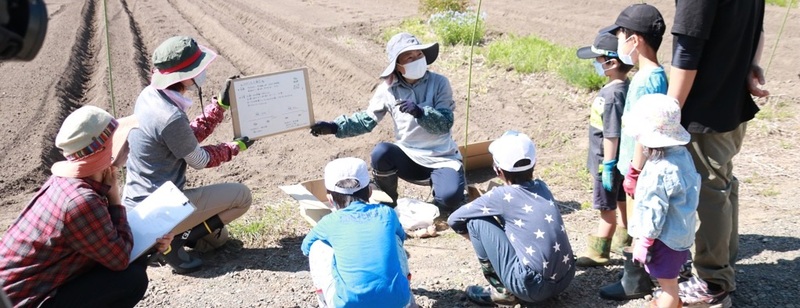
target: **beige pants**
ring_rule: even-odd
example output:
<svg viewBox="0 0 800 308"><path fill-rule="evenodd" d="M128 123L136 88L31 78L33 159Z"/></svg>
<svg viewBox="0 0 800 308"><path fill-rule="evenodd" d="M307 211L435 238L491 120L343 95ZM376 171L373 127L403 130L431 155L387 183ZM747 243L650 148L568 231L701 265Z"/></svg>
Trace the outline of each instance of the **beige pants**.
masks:
<svg viewBox="0 0 800 308"><path fill-rule="evenodd" d="M726 291L730 292L736 290L734 265L738 255L738 190L739 182L733 175L733 168L732 159L740 151L746 130L746 122L732 131L723 133L691 134L691 141L687 146L693 158L696 169L701 176L702 185L700 191L698 209L697 209L700 226L696 233L695 246L695 252L693 264L699 277L708 282L720 285Z"/></svg>
<svg viewBox="0 0 800 308"><path fill-rule="evenodd" d="M182 233L190 229L215 215L219 215L223 223L227 224L244 214L249 208L252 202L252 196L249 188L243 184L237 183L223 183L184 190L183 192L196 208L196 211L180 224L171 231L175 234Z"/></svg>

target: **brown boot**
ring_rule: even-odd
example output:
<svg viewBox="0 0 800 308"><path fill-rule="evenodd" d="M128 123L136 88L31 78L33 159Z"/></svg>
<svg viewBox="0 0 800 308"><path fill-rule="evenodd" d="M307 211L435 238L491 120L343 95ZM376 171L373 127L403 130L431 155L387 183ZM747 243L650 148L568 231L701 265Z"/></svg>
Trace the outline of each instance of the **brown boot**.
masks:
<svg viewBox="0 0 800 308"><path fill-rule="evenodd" d="M587 235L587 246L585 251L578 258L576 262L576 266L583 267L590 267L603 266L608 264L610 260L609 259L610 245L611 239L607 238L602 238L591 235Z"/></svg>
<svg viewBox="0 0 800 308"><path fill-rule="evenodd" d="M616 229L611 242L611 246L610 251L615 254L622 255L622 250L624 247L631 246L632 242L632 237L627 233L627 228L618 226Z"/></svg>

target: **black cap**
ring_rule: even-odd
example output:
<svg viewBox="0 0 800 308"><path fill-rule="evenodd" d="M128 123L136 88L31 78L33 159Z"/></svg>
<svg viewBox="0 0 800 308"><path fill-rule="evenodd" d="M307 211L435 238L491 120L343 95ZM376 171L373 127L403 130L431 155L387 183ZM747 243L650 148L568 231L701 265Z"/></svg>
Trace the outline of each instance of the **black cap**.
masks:
<svg viewBox="0 0 800 308"><path fill-rule="evenodd" d="M660 12L652 5L642 3L640 4L634 4L629 6L620 13L616 20L614 25L602 29L601 32L608 32L613 33L621 27L629 29L650 36L658 36L660 37L664 35L666 28L664 20Z"/></svg>
<svg viewBox="0 0 800 308"><path fill-rule="evenodd" d="M582 59L592 59L599 56L618 57L617 53L618 41L617 37L609 32L601 32L596 37L593 45L579 48L577 51L577 56Z"/></svg>

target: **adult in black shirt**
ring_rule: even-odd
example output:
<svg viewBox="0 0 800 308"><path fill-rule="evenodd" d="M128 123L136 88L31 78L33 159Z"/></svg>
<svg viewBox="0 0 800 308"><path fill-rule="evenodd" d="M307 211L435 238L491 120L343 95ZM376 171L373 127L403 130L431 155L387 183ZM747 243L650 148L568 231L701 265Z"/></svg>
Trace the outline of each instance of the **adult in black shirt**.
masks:
<svg viewBox="0 0 800 308"><path fill-rule="evenodd" d="M676 12L672 32L674 37L672 66L668 94L678 100L682 107L682 124L693 136L688 146L702 179L698 213L701 224L696 234L694 264L697 275L689 281L680 293L681 299L685 304L706 303L729 307L731 303L730 293L736 289L734 265L738 252L738 180L732 174L732 159L740 151L746 128L746 122L752 119L759 110L751 96L763 97L770 94L758 86L764 84L763 71L759 65L763 34L764 0L722 0L712 1L676 0Z"/></svg>

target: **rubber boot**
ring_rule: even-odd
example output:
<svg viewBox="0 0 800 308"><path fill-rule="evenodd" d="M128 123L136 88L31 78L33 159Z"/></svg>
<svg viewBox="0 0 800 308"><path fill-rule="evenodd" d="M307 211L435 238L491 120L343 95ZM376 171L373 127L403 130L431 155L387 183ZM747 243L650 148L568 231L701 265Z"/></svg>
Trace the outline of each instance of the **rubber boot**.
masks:
<svg viewBox="0 0 800 308"><path fill-rule="evenodd" d="M576 261L576 266L583 267L593 267L606 265L610 262L609 255L611 244L611 239L598 237L591 235L587 235L587 246L583 253L578 258Z"/></svg>
<svg viewBox="0 0 800 308"><path fill-rule="evenodd" d="M624 266L624 272L621 280L615 283L602 287L599 292L601 298L620 301L625 300L642 298L651 293L654 286L649 276L644 267L635 264L632 255L631 247L626 247L623 251L623 255L625 259Z"/></svg>
<svg viewBox="0 0 800 308"><path fill-rule="evenodd" d="M201 259L190 256L184 249L184 245L188 242L194 242L218 229L222 228L224 225L218 215L216 215L174 238L167 250L163 253L166 263L170 265L175 273L182 274L190 273L200 269L203 263Z"/></svg>
<svg viewBox="0 0 800 308"><path fill-rule="evenodd" d="M469 300L475 303L483 306L508 305L514 305L519 302L513 294L505 288L489 260L484 260L478 259L484 276L490 285L489 287L473 286L468 286L465 292Z"/></svg>
<svg viewBox="0 0 800 308"><path fill-rule="evenodd" d="M373 170L373 175L374 181L378 188L385 193L391 198L392 202L388 205L393 208L397 206L398 192L397 193L398 185L398 178L396 170L388 171L381 171Z"/></svg>
<svg viewBox="0 0 800 308"><path fill-rule="evenodd" d="M611 246L610 251L613 253L621 255L623 254L623 248L626 247L631 246L632 242L632 237L627 233L627 228L618 226L616 229L611 242Z"/></svg>

